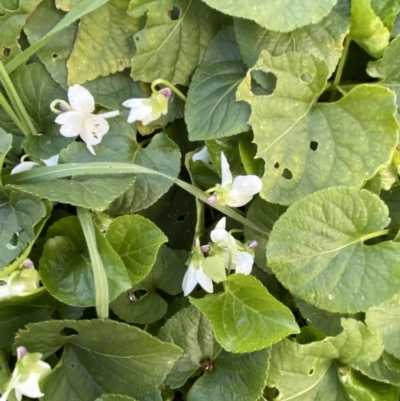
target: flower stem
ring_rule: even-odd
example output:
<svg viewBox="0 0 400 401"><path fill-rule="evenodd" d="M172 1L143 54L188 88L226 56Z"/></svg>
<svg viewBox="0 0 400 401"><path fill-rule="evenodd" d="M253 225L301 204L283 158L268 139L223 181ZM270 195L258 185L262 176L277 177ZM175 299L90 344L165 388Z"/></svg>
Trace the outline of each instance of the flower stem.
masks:
<svg viewBox="0 0 400 401"><path fill-rule="evenodd" d="M52 102L51 101L50 107L51 111L56 114L62 114L63 112L63 111L56 108L57 105L61 105L62 106L67 110L72 110L71 106L65 101L60 99L57 99Z"/></svg>
<svg viewBox="0 0 400 401"><path fill-rule="evenodd" d="M344 42L344 48L338 66L333 83L333 87L336 88L340 83L345 63L346 63L349 47L351 42L351 38L350 35L347 35ZM337 89L336 89L331 92L330 101L334 101L337 93Z"/></svg>
<svg viewBox="0 0 400 401"><path fill-rule="evenodd" d="M98 251L95 230L92 218L89 210L85 208L79 207L77 209L77 213L86 241L92 266L95 286L95 298L97 314L99 318L108 318L109 312L109 294L107 278L102 260Z"/></svg>
<svg viewBox="0 0 400 401"><path fill-rule="evenodd" d="M153 93L157 93L159 92L156 88L157 85L162 84L169 88L178 96L184 101L186 101L186 96L173 85L169 82L167 80L161 79L156 79L156 80L152 82L151 87Z"/></svg>
<svg viewBox="0 0 400 401"><path fill-rule="evenodd" d="M2 106L5 111L13 121L14 123L27 138L29 135L26 129L19 119L18 117L10 106L2 93L0 93L0 106Z"/></svg>
<svg viewBox="0 0 400 401"><path fill-rule="evenodd" d="M28 133L28 136L34 136L38 135L38 134L18 94L1 61L0 62L0 79L8 96L16 114Z"/></svg>

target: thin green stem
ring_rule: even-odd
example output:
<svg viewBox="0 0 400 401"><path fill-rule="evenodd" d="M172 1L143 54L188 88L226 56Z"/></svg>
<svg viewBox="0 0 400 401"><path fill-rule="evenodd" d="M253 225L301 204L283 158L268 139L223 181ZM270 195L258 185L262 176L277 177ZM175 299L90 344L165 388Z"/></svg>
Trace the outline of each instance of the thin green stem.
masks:
<svg viewBox="0 0 400 401"><path fill-rule="evenodd" d="M156 79L156 80L152 82L151 87L153 93L157 93L159 92L156 88L157 85L162 84L169 88L170 89L178 96L184 101L186 101L186 96L173 85L169 82L167 80L161 79Z"/></svg>
<svg viewBox="0 0 400 401"><path fill-rule="evenodd" d="M0 93L0 105L5 111L8 115L13 121L14 123L27 138L29 136L28 132L25 127L21 122L18 117L10 106L2 93Z"/></svg>
<svg viewBox="0 0 400 401"><path fill-rule="evenodd" d="M370 239L379 237L388 234L390 230L389 229L385 229L372 233L368 234L362 237L361 240L364 242Z"/></svg>
<svg viewBox="0 0 400 401"><path fill-rule="evenodd" d="M107 278L102 260L98 251L94 225L90 211L87 208L77 207L77 213L85 238L88 248L93 271L95 290L95 297L96 309L98 317L105 319L109 317L109 295Z"/></svg>
<svg viewBox="0 0 400 401"><path fill-rule="evenodd" d="M339 62L335 76L333 83L333 86L336 88L340 83L343 71L347 58L349 47L351 42L351 38L350 35L347 35L344 42L344 47L341 58ZM337 89L332 91L330 98L331 102L335 100L337 92Z"/></svg>
<svg viewBox="0 0 400 401"><path fill-rule="evenodd" d="M63 112L63 111L56 108L57 105L63 105L68 111L72 110L71 106L65 101L60 99L57 99L52 102L51 101L50 107L51 111L56 114L62 114Z"/></svg>
<svg viewBox="0 0 400 401"><path fill-rule="evenodd" d="M1 61L0 62L0 81L1 81L13 107L21 122L24 126L28 132L28 136L32 135L34 136L38 135L38 134L16 90L9 76Z"/></svg>
<svg viewBox="0 0 400 401"><path fill-rule="evenodd" d="M12 185L29 184L74 176L85 175L94 175L99 174L103 175L116 174L136 174L140 173L161 176L171 181L200 200L206 202L209 196L198 188L190 184L179 179L145 167L133 164L125 163L103 162L94 162L92 163L73 163L34 169L16 174L3 176L2 181L3 185ZM255 230L264 234L270 234L246 218L238 211L226 206L222 206L215 202L211 206L222 213L243 224Z"/></svg>

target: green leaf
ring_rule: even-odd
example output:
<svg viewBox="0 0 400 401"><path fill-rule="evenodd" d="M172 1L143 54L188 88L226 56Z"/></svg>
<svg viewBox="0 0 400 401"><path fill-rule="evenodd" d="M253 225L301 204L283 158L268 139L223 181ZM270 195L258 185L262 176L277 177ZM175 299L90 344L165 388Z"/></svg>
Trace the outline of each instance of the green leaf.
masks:
<svg viewBox="0 0 400 401"><path fill-rule="evenodd" d="M201 364L204 360L208 360L212 361L220 349L220 346L215 342L212 327L210 323L198 309L193 306L183 309L174 315L165 324L159 331L158 338L163 341L175 344L183 349L184 353L174 365L165 382L173 388L178 388L184 385L187 380L200 370Z"/></svg>
<svg viewBox="0 0 400 401"><path fill-rule="evenodd" d="M396 294L395 296L378 306L368 310L366 314L366 323L370 328L378 333L382 336L384 347L385 345L385 351L393 355L400 360L400 348L399 344L400 334L400 325L398 317L398 313L400 302L400 295Z"/></svg>
<svg viewBox="0 0 400 401"><path fill-rule="evenodd" d="M375 13L371 5L371 0L351 0L351 24L350 35L353 40L373 57L377 58L381 57L385 49L389 45L390 35L390 31L385 26L380 18Z"/></svg>
<svg viewBox="0 0 400 401"><path fill-rule="evenodd" d="M310 0L284 0L277 2L273 0L242 0L237 2L233 2L229 0L203 0L210 6L223 13L237 17L253 20L258 24L271 30L276 31L288 32L305 25L317 23L330 12L332 8L337 2L337 0L321 0L317 2Z"/></svg>
<svg viewBox="0 0 400 401"><path fill-rule="evenodd" d="M269 350L265 350L244 354L235 355L222 350L215 360L215 369L211 372L207 372L194 383L188 394L188 401L218 400L221 401L238 401L242 400L251 401L258 401L264 387L268 371Z"/></svg>
<svg viewBox="0 0 400 401"><path fill-rule="evenodd" d="M364 244L368 239L377 238L387 233L383 229L389 224L388 209L379 198L368 191L351 188L341 187L327 189L308 196L289 208L285 214L276 222L268 243L267 254L269 265L276 275L279 281L295 295L320 308L333 312L350 312L365 311L389 299L398 292L400 276L397 262L400 249L400 244L388 241L372 245Z"/></svg>
<svg viewBox="0 0 400 401"><path fill-rule="evenodd" d="M130 5L130 14L136 16L141 14L135 9L139 4L141 13L145 8L148 10L146 27L134 36L137 51L132 61L132 77L136 80L151 82L158 78L163 78L174 84L187 85L208 44L221 27L221 19L218 13L209 8L201 0L174 0L174 7L179 9L179 19L173 19L169 12L172 8L172 2L147 2L143 6L143 1L133 0Z"/></svg>
<svg viewBox="0 0 400 401"><path fill-rule="evenodd" d="M62 87L67 88L67 79L68 71L67 62L71 53L74 44L78 29L78 22L75 22L62 31L54 38L42 47L36 54L51 75L54 81L62 85ZM34 43L38 41L58 23L62 20L66 14L56 7L53 0L43 0L28 20L24 30L30 43Z"/></svg>
<svg viewBox="0 0 400 401"><path fill-rule="evenodd" d="M172 250L166 246L162 246L157 256L157 258L150 272L142 281L138 283L129 291L120 295L110 306L114 313L120 318L130 323L149 324L161 319L167 312L168 305L164 298L159 294L159 290L171 295L175 295L182 292L182 283L184 275L186 271L186 263L189 253L181 250ZM136 283L137 275L134 279Z"/></svg>
<svg viewBox="0 0 400 401"><path fill-rule="evenodd" d="M369 363L374 362L379 359L384 349L380 335L369 330L364 323L351 319L342 319L341 322L343 329L342 333L330 340L334 346L338 349L339 355L337 359L341 362L346 364Z"/></svg>
<svg viewBox="0 0 400 401"><path fill-rule="evenodd" d="M396 66L400 61L400 37L398 37L392 41L385 51L382 58L376 61L370 62L368 64L367 72L371 77L380 79L379 83L384 86L392 90L396 93L397 97L397 101L399 105L400 91L400 71Z"/></svg>
<svg viewBox="0 0 400 401"><path fill-rule="evenodd" d="M398 401L399 397L399 392L397 388L389 384L376 381L369 378L354 370L351 370L346 376L346 381L344 381L344 385L352 400L357 401Z"/></svg>
<svg viewBox="0 0 400 401"><path fill-rule="evenodd" d="M73 49L68 60L68 86L78 83L81 84L95 79L100 76L106 76L116 72L121 71L130 66L130 60L134 54L134 44L132 36L139 30L140 26L139 20L131 17L126 13L130 0L110 0L104 5L81 19ZM81 68L83 64L86 68ZM96 32L95 36L92 32Z"/></svg>
<svg viewBox="0 0 400 401"><path fill-rule="evenodd" d="M354 366L359 370L365 375L373 379L378 381L392 384L396 386L400 386L400 372L391 369L387 365L385 361L387 357L395 358L390 355L386 353L382 353L384 354L376 361L372 363L358 363Z"/></svg>
<svg viewBox="0 0 400 401"><path fill-rule="evenodd" d="M68 217L60 220L50 227L47 234L48 240L44 246L43 255L40 260L40 273L43 284L52 295L59 300L69 305L80 307L95 306L95 296L93 272L85 239L77 217ZM130 288L130 280L122 261L118 255L100 232L96 229L96 242L104 267L105 272L107 276L110 300L114 299L121 293Z"/></svg>
<svg viewBox="0 0 400 401"><path fill-rule="evenodd" d="M396 110L394 93L377 85L359 85L336 103L315 103L323 92L329 72L325 63L311 55L298 53L288 53L275 58L263 51L260 59L252 70L259 70L277 75L277 85L273 94L268 96L254 96L250 88L250 71L238 90L238 97L251 103L252 111L250 122L254 131L254 141L258 146L258 157L262 157L266 162L261 196L271 203L291 204L309 194L321 189L333 186L361 186L364 181L375 175L381 165L388 163L391 159L397 139L398 124L394 114Z"/></svg>
<svg viewBox="0 0 400 401"><path fill-rule="evenodd" d="M190 302L198 308L210 321L213 327L217 341L222 345L225 350L235 353L250 352L265 348L292 333L297 333L299 329L289 309L275 299L260 282L253 277L239 274L229 276L224 283L225 293L209 295L201 299L190 298Z"/></svg>
<svg viewBox="0 0 400 401"><path fill-rule="evenodd" d="M5 267L20 255L36 237L35 226L39 226L39 223L48 216L48 212L46 204L36 197L27 194L11 192L8 202L5 198L0 208L0 268Z"/></svg>
<svg viewBox="0 0 400 401"><path fill-rule="evenodd" d="M244 139L239 142L239 151L241 160L244 168L247 175L256 175L260 177L264 174L264 165L263 161L259 159L255 159L257 151L257 147L254 143L249 140Z"/></svg>
<svg viewBox="0 0 400 401"><path fill-rule="evenodd" d="M177 179L180 169L180 154L178 146L170 139L163 132L154 136L149 144L144 148L131 137L127 135L113 136L106 137L103 141L103 145L112 149L120 155L124 155L123 162L132 163L155 170L168 175ZM123 214L135 212L139 210L145 209L156 202L173 184L170 180L160 177L144 174L137 174L135 184L120 197L115 200L109 207L109 212L113 214Z"/></svg>
<svg viewBox="0 0 400 401"><path fill-rule="evenodd" d="M167 238L157 226L145 218L138 215L126 215L115 219L110 225L106 235L107 240L121 258L125 265L129 275L132 284L136 284L146 277L155 262L159 248L163 243L167 242Z"/></svg>
<svg viewBox="0 0 400 401"><path fill-rule="evenodd" d="M131 174L127 175L122 175L78 176L67 179L54 180L31 184L15 185L8 185L9 188L20 191L53 201L89 208L96 210L102 211L117 197L128 190L133 184L135 180L135 176Z"/></svg>
<svg viewBox="0 0 400 401"><path fill-rule="evenodd" d="M209 45L203 59L196 70L189 89L185 112L185 118L188 126L189 140L203 140L220 138L234 135L245 131L249 129L247 122L250 115L250 107L244 102L236 102L236 89L245 76L247 68L242 60L232 27L228 27L218 33Z"/></svg>
<svg viewBox="0 0 400 401"><path fill-rule="evenodd" d="M396 17L400 10L400 2L397 0L371 0L371 6L376 14L382 21L389 31L392 31L395 21Z"/></svg>
<svg viewBox="0 0 400 401"><path fill-rule="evenodd" d="M5 7L6 8L1 10L0 21L0 47L1 51L0 56L0 60L4 65L21 52L19 43L18 42L22 29L31 13L33 12L41 0L18 0L16 1L6 1L4 5L0 5L1 8Z"/></svg>
<svg viewBox="0 0 400 401"><path fill-rule="evenodd" d="M278 56L292 51L300 53L311 54L326 62L331 75L334 71L342 53L344 36L348 33L350 24L348 0L340 0L328 15L319 22L295 29L291 32L275 32L264 28L251 20L241 19L235 19L235 29L237 41L244 60L247 65L251 67L255 64L260 55L262 50L267 50L272 56Z"/></svg>
<svg viewBox="0 0 400 401"><path fill-rule="evenodd" d="M257 197L251 204L247 213L247 218L251 221L263 227L264 231L270 233L274 224L286 210L286 207L269 203L259 197ZM244 226L245 237L247 241L256 240L258 245L255 249L255 263L262 269L266 271L270 271L267 266L266 253L266 248L269 236L270 235L259 233L251 228Z"/></svg>
<svg viewBox="0 0 400 401"><path fill-rule="evenodd" d="M276 387L279 392L279 396L286 400L297 401L315 401L319 400L330 401L352 401L346 394L332 359L337 354L331 344L319 342L303 345L285 339L280 342L271 348L270 365L267 383L268 387Z"/></svg>
<svg viewBox="0 0 400 401"><path fill-rule="evenodd" d="M54 298L49 295L47 291L40 291L27 296L20 297L16 296L5 300L4 299L0 301L0 331L2 334L0 337L0 349L9 349L14 341L16 332L29 323L44 321L51 319L56 307L56 302Z"/></svg>
<svg viewBox="0 0 400 401"><path fill-rule="evenodd" d="M12 147L12 143L13 137L12 135L7 133L1 127L0 130L0 187L2 187L1 182L1 171L6 157L8 153Z"/></svg>
<svg viewBox="0 0 400 401"><path fill-rule="evenodd" d="M183 349L184 353L174 366L166 381L173 388L181 387L191 376L198 374L202 363L208 362L212 367L211 371L205 370L203 374L192 386L187 397L188 401L216 400L221 401L237 401L241 400L252 401L258 400L264 386L267 374L269 350L264 350L246 354L234 355L223 350L215 343L212 326L198 309L191 305L175 314L161 329L159 333L159 338L177 345Z"/></svg>
<svg viewBox="0 0 400 401"><path fill-rule="evenodd" d="M93 400L106 393L125 395L131 397L139 398L153 390L161 383L182 352L179 348L171 344L164 343L135 327L109 320L94 320L90 321L54 321L30 325L24 331L20 331L17 346L22 344L31 352L39 352L49 355L62 346L66 345L60 361L57 366L47 378L43 386L44 400L69 401L76 398L77 393L82 400ZM73 334L68 335L60 331L68 328ZM45 337L47 342L42 342Z"/></svg>

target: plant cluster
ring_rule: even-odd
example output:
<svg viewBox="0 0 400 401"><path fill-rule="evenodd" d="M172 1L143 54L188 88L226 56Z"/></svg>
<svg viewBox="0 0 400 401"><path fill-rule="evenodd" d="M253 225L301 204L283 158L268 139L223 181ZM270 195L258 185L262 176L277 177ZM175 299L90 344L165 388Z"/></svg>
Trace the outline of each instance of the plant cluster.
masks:
<svg viewBox="0 0 400 401"><path fill-rule="evenodd" d="M399 401L400 382L400 196L398 136L398 101L400 82L400 0L2 0L0 10L0 401L38 398L49 401Z"/></svg>

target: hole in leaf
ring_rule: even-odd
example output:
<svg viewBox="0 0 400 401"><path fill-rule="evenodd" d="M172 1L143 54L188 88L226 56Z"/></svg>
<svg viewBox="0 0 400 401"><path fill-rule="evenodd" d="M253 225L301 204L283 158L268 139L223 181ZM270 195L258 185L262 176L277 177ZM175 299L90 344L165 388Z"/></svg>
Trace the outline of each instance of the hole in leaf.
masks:
<svg viewBox="0 0 400 401"><path fill-rule="evenodd" d="M312 141L310 143L310 149L314 151L316 151L318 148L318 142Z"/></svg>
<svg viewBox="0 0 400 401"><path fill-rule="evenodd" d="M292 173L289 169L285 168L281 175L284 178L288 180L291 180L293 178L293 174Z"/></svg>
<svg viewBox="0 0 400 401"><path fill-rule="evenodd" d="M73 370L75 367L76 366L72 363L71 362L70 366Z"/></svg>
<svg viewBox="0 0 400 401"><path fill-rule="evenodd" d="M17 248L19 241L19 233L17 232L15 232L12 237L8 244L7 243L7 247L9 250L13 250Z"/></svg>
<svg viewBox="0 0 400 401"><path fill-rule="evenodd" d="M53 60L58 58L58 54L57 53L53 53L52 56Z"/></svg>
<svg viewBox="0 0 400 401"><path fill-rule="evenodd" d="M252 70L251 73L251 92L256 95L264 96L267 95L271 95L274 91L276 87L277 77L273 73L269 72L265 72L261 70Z"/></svg>
<svg viewBox="0 0 400 401"><path fill-rule="evenodd" d="M314 374L315 370L314 368L311 368L308 373L309 376L312 376Z"/></svg>
<svg viewBox="0 0 400 401"><path fill-rule="evenodd" d="M178 216L177 219L177 221L181 222L185 220L189 213L187 212L183 214Z"/></svg>
<svg viewBox="0 0 400 401"><path fill-rule="evenodd" d="M145 290L140 290L132 291L134 290L129 290L128 293L128 298L131 303L139 301L141 297L145 296L147 293L147 291Z"/></svg>
<svg viewBox="0 0 400 401"><path fill-rule="evenodd" d="M79 332L74 329L69 327L65 327L64 329L59 332L59 335L66 337L74 336L79 334Z"/></svg>
<svg viewBox="0 0 400 401"><path fill-rule="evenodd" d="M141 39L137 36L133 37L135 38L135 40L139 41Z"/></svg>
<svg viewBox="0 0 400 401"><path fill-rule="evenodd" d="M180 8L176 6L173 6L173 9L168 11L168 14L171 20L174 21L178 20L180 16L180 12L181 12Z"/></svg>
<svg viewBox="0 0 400 401"><path fill-rule="evenodd" d="M3 49L2 53L5 58L9 57L10 53L10 48L6 47L3 47Z"/></svg>
<svg viewBox="0 0 400 401"><path fill-rule="evenodd" d="M301 74L300 78L303 83L308 84L312 81L313 77L310 73L306 72L305 72Z"/></svg>
<svg viewBox="0 0 400 401"><path fill-rule="evenodd" d="M277 161L274 165L274 168L277 169L281 166L280 165Z"/></svg>

